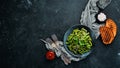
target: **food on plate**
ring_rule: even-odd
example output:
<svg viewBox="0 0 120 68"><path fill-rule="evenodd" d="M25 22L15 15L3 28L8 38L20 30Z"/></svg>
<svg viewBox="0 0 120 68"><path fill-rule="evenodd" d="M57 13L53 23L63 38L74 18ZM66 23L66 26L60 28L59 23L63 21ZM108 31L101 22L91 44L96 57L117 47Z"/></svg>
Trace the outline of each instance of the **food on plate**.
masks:
<svg viewBox="0 0 120 68"><path fill-rule="evenodd" d="M55 59L55 53L52 51L48 51L46 54L46 59L51 60Z"/></svg>
<svg viewBox="0 0 120 68"><path fill-rule="evenodd" d="M84 28L80 28L82 29L74 29L70 35L68 37L66 43L68 47L69 50L75 54L83 54L90 51L92 46L92 40L90 36L90 33Z"/></svg>
<svg viewBox="0 0 120 68"><path fill-rule="evenodd" d="M104 44L111 44L114 38L114 35L111 29L105 26L101 26L100 28L100 32L102 39L102 40Z"/></svg>
<svg viewBox="0 0 120 68"><path fill-rule="evenodd" d="M106 21L106 25L105 26L110 28L112 31L114 35L115 38L117 31L117 26L115 22L111 19L107 19Z"/></svg>

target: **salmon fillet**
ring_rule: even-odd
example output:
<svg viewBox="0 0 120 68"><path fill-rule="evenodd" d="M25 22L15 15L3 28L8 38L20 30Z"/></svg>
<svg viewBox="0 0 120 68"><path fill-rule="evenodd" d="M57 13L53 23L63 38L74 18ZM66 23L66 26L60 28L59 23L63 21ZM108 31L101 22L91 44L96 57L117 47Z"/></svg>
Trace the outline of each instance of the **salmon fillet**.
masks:
<svg viewBox="0 0 120 68"><path fill-rule="evenodd" d="M107 45L107 44L111 44L114 39L114 35L111 29L105 26L101 26L100 28L100 32L103 42L103 43Z"/></svg>
<svg viewBox="0 0 120 68"><path fill-rule="evenodd" d="M114 35L115 38L117 31L117 26L115 22L111 19L107 19L106 21L106 25L105 26L110 28L112 31Z"/></svg>

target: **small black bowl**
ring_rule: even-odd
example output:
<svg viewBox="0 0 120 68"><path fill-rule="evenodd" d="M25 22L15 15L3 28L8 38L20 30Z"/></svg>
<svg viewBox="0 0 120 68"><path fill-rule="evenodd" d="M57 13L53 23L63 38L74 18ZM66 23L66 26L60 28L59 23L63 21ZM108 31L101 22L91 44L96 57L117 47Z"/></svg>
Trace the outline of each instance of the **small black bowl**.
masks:
<svg viewBox="0 0 120 68"><path fill-rule="evenodd" d="M86 57L91 53L92 49L88 52L81 55L79 54L75 54L69 50L66 44L67 39L70 34L71 34L74 29L78 28L79 29L84 28L89 32L92 39L92 43L94 47L94 43L95 37L94 33L89 27L82 25L78 25L80 24L76 25L75 25L68 29L65 34L64 37L63 41L64 45L65 48L68 53L74 57L79 58L85 58Z"/></svg>

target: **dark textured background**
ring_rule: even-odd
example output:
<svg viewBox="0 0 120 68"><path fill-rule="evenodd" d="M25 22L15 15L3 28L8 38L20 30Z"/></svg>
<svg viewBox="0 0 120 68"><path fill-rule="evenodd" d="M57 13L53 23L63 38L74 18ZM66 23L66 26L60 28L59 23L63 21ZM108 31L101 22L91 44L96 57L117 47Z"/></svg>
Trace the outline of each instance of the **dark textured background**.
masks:
<svg viewBox="0 0 120 68"><path fill-rule="evenodd" d="M81 13L83 11L88 0L0 0L0 64L1 68L6 68L4 67L11 68L120 68L120 0L112 0L111 4L104 10L108 17L112 18L116 23L118 27L118 30L117 35L115 39L111 45L106 46L101 42L100 38L98 38L95 45L96 45L94 52L87 58L81 61L77 62L72 62L70 65L66 66L60 58L56 58L55 60L51 61L47 61L45 57L45 54L47 51L43 42L40 41L41 38L44 39L55 33L58 37L61 41L62 40L65 32L69 27L75 24L79 24Z"/></svg>

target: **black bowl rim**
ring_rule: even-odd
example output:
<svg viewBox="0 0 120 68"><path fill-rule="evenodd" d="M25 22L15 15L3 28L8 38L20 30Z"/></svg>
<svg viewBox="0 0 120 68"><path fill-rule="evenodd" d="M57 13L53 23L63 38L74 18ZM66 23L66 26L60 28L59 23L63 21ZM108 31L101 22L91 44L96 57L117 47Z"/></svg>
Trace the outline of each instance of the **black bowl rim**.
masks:
<svg viewBox="0 0 120 68"><path fill-rule="evenodd" d="M95 41L94 33L89 27L84 25L77 24L75 25L74 25L71 27L65 32L63 41L64 47L70 55L71 55L75 57L83 58L87 56L91 53L92 49L88 52L81 55L79 54L75 55L74 53L69 50L66 44L67 37L70 35L66 35L68 34L66 33L71 34L67 32L71 31L71 32L76 28L80 28L84 27L89 33L90 31L90 36L93 36L91 37L92 39L92 43L94 47L94 39ZM66 38L66 39L65 40L65 38Z"/></svg>

